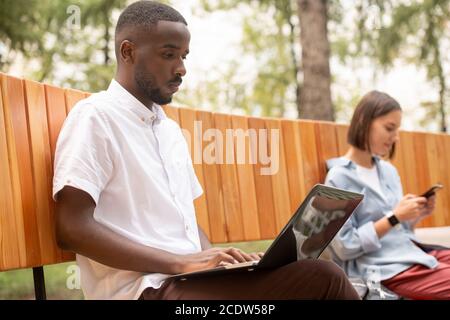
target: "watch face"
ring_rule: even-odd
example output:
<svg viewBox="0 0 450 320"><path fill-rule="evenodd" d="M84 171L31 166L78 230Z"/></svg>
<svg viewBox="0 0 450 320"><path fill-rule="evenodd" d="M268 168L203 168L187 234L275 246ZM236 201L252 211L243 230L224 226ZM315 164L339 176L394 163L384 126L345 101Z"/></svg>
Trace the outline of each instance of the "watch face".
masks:
<svg viewBox="0 0 450 320"><path fill-rule="evenodd" d="M388 217L388 220L392 226L394 226L398 224L399 222L399 221L395 215L390 215L392 216Z"/></svg>

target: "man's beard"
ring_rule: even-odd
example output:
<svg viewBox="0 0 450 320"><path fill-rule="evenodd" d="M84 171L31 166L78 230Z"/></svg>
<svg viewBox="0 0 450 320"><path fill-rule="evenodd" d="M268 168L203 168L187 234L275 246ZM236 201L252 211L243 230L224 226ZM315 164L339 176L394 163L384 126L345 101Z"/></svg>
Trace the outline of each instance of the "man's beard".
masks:
<svg viewBox="0 0 450 320"><path fill-rule="evenodd" d="M155 80L153 74L146 74L141 70L137 70L135 76L135 80L139 88L150 100L159 105L164 105L170 103L172 100L172 96L164 97L162 94L160 89L155 86Z"/></svg>

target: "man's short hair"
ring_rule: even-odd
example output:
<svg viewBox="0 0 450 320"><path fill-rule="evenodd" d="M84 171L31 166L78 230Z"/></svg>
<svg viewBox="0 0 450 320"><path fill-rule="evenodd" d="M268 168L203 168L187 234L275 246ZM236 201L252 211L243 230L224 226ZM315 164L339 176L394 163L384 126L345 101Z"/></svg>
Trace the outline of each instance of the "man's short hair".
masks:
<svg viewBox="0 0 450 320"><path fill-rule="evenodd" d="M187 23L183 16L175 9L167 5L153 1L138 1L127 6L120 15L115 30L115 41L116 55L120 45L118 35L120 32L130 27L137 31L142 29L149 30L153 27L160 21L164 21L181 22L187 26Z"/></svg>
<svg viewBox="0 0 450 320"><path fill-rule="evenodd" d="M352 118L348 132L347 139L349 144L361 150L366 150L370 152L369 135L372 122L377 118L397 110L401 110L399 103L392 97L385 93L377 91L371 91L365 95L357 105ZM395 152L395 142L390 151L389 157L391 160Z"/></svg>
<svg viewBox="0 0 450 320"><path fill-rule="evenodd" d="M126 7L119 17L116 27L116 34L126 27L146 27L150 28L156 25L158 21L165 21L180 22L187 25L187 23L183 16L175 9L167 5L153 1L138 1Z"/></svg>

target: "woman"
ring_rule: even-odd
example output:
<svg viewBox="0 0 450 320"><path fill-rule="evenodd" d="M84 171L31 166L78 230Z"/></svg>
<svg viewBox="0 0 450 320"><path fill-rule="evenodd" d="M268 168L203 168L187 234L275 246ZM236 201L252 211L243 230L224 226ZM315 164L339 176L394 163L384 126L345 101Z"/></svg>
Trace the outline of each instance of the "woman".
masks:
<svg viewBox="0 0 450 320"><path fill-rule="evenodd" d="M381 159L387 157L392 158L398 138L402 115L401 107L396 100L384 93L373 91L365 95L354 111L348 134L349 149L344 156L327 160L328 171L325 184L365 194L364 200L338 234L332 244L332 250L335 261L343 267L349 277L359 277L370 282L377 281L400 296L411 299L450 299L450 249L434 250L418 242L413 233L415 224L433 211L435 204L435 196L426 198L410 194L403 195L400 179L395 167L388 162Z"/></svg>

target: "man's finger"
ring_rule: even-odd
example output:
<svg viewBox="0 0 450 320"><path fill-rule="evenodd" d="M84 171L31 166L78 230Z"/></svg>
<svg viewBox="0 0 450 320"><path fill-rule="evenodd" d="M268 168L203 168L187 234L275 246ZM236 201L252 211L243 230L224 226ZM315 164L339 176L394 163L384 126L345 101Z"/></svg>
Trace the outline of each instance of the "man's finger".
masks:
<svg viewBox="0 0 450 320"><path fill-rule="evenodd" d="M244 262L246 261L245 258L240 250L236 248L230 247L232 248L228 248L226 252L233 257L236 261L237 262Z"/></svg>
<svg viewBox="0 0 450 320"><path fill-rule="evenodd" d="M226 251L220 251L217 257L217 264L221 263L222 262L226 262L232 264L236 263L236 259L231 255L225 252Z"/></svg>
<svg viewBox="0 0 450 320"><path fill-rule="evenodd" d="M262 258L256 253L252 253L250 254L251 258L251 261L258 261Z"/></svg>

